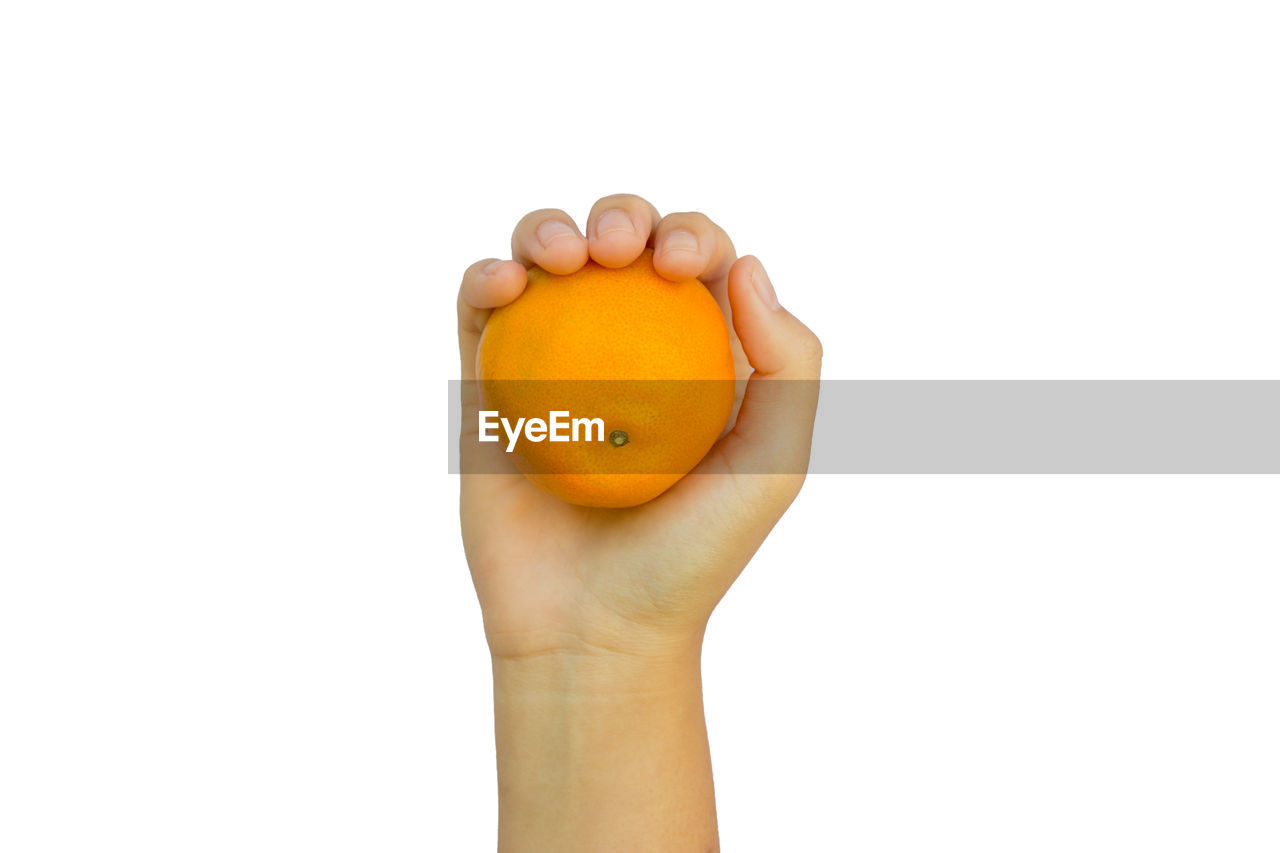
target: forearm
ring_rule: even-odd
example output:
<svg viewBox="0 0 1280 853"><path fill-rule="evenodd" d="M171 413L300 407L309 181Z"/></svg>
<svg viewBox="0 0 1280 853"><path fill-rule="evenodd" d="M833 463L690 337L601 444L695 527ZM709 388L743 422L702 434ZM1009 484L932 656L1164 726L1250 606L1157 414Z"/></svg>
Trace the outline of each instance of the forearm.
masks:
<svg viewBox="0 0 1280 853"><path fill-rule="evenodd" d="M520 660L495 658L493 667L499 796L499 849L502 853L599 851L715 851L718 847L710 760L702 702L698 646L668 656L644 658L567 652Z"/></svg>

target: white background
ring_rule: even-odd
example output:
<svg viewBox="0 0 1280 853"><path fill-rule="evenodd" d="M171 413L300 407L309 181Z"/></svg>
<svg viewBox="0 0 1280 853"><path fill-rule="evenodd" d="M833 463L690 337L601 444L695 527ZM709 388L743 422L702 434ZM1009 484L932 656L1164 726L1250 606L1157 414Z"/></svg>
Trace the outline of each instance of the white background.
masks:
<svg viewBox="0 0 1280 853"><path fill-rule="evenodd" d="M1274 3L1112 1L1059 3L284 3L4 3L0 21L0 848L9 851L485 851L494 848L495 798L487 655L456 525L456 479L446 474L446 379L457 376L453 305L460 273L472 260L505 253L510 226L528 209L559 205L582 220L596 196L637 191L664 210L703 209L768 266L782 301L824 338L828 378L1280 378L1280 50ZM1275 477L815 477L713 618L704 661L724 850L731 851L1273 851L1280 847L1280 484Z"/></svg>

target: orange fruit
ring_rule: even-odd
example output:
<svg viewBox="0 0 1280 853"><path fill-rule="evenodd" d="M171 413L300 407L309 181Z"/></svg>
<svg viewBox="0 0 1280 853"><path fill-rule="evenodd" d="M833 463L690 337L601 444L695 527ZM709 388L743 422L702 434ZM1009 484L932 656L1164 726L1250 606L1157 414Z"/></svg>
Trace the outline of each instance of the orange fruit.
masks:
<svg viewBox="0 0 1280 853"><path fill-rule="evenodd" d="M519 417L549 420L553 411L602 422L579 431L577 441L534 441L520 434L511 454L518 468L544 490L568 502L592 507L630 507L662 494L697 464L723 432L733 405L735 370L727 325L716 301L699 280L672 281L657 275L647 248L635 262L622 269L609 269L590 261L575 274L555 275L535 267L529 271L527 288L515 302L492 311L482 336L476 364L485 406L515 426ZM508 446L508 435L501 426L496 430L504 451Z"/></svg>

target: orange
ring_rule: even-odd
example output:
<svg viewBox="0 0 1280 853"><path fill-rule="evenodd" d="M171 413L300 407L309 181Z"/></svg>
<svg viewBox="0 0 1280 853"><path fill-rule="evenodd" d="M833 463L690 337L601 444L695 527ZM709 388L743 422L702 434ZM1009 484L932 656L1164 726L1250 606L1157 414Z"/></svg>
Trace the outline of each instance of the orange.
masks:
<svg viewBox="0 0 1280 853"><path fill-rule="evenodd" d="M568 412L571 418L599 419L603 424L578 432L579 441L534 441L521 434L511 455L518 468L544 490L568 502L593 507L630 507L649 501L672 486L701 460L723 431L733 406L735 369L726 322L714 298L699 280L671 281L656 274L649 249L623 269L609 269L590 261L577 273L556 276L538 268L530 269L526 291L514 302L491 312L476 357L485 410L495 410L513 426L519 417L547 420L553 411ZM497 428L503 450L509 445L506 432Z"/></svg>

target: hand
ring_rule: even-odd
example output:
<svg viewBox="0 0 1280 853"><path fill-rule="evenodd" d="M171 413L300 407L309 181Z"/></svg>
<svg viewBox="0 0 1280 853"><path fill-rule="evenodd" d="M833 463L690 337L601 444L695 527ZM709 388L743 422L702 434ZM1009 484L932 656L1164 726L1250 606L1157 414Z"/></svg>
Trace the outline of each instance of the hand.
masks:
<svg viewBox="0 0 1280 853"><path fill-rule="evenodd" d="M636 196L616 195L598 200L588 217L586 238L562 210L539 210L524 217L513 232L512 261L482 260L466 270L458 301L464 430L477 426L476 354L489 311L520 298L529 264L560 274L575 272L591 258L605 267L626 267L651 245L658 274L673 278L698 277L716 298L730 324L739 379L750 377L732 426L694 471L653 501L630 509L595 509L571 505L547 494L517 472L496 445L463 440L461 506L463 538L493 659L500 851L715 851L718 845L711 767L701 700L700 654L703 631L712 610L799 491L807 469L822 349L814 333L779 305L763 266L754 257L737 258L727 234L701 213L676 213L661 219L652 205ZM493 453L483 461L469 454Z"/></svg>
<svg viewBox="0 0 1280 853"><path fill-rule="evenodd" d="M674 213L661 218L650 203L633 195L614 195L598 200L589 213L586 238L563 210L538 210L522 218L512 236L513 261L482 260L465 272L458 303L465 426L476 424L475 364L477 347L490 310L518 299L526 283L526 267L534 264L559 275L575 272L590 258L611 269L629 265L647 245L654 247L654 268L671 279L698 277L716 298L729 324L740 379L751 378L735 424L693 473L666 493L649 503L627 510L592 509L567 504L542 492L504 460L511 473L462 475L461 513L464 544L484 616L487 638L495 658L523 658L555 652L662 655L697 642L712 610L798 492L805 475L817 395L816 381L794 385L786 407L769 405L760 382L818 379L822 349L816 335L779 305L765 270L755 257L737 258L728 234L701 213ZM733 471L784 472L733 476ZM496 444L477 451L501 454Z"/></svg>

